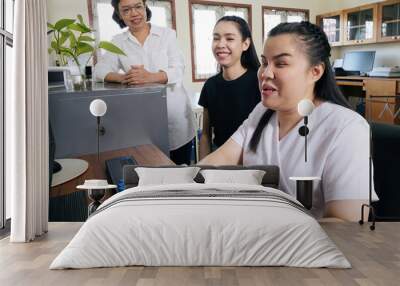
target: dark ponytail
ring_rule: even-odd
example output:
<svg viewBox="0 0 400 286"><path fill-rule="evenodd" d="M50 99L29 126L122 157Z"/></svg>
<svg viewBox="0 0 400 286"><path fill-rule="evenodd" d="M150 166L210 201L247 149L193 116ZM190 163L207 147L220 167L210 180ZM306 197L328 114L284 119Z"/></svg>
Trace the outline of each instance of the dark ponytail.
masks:
<svg viewBox="0 0 400 286"><path fill-rule="evenodd" d="M262 132L264 128L268 123L275 111L271 109L268 109L263 115L260 120L256 128L250 141L250 150L254 152L256 152L257 147L259 142L260 141Z"/></svg>
<svg viewBox="0 0 400 286"><path fill-rule="evenodd" d="M315 97L319 99L343 106L347 108L351 108L345 97L343 95L337 85L329 61L331 49L329 42L325 33L320 27L307 21L304 21L299 23L282 23L278 25L269 32L268 36L272 37L284 34L291 34L297 36L305 47L305 52L311 66L323 63L325 67L323 75L316 83L314 89ZM250 141L250 150L255 152L261 137L262 132L274 112L273 110L267 110L260 120Z"/></svg>
<svg viewBox="0 0 400 286"><path fill-rule="evenodd" d="M236 24L241 35L243 40L250 39L250 44L248 49L242 53L241 58L241 64L244 68L253 70L257 71L260 66L260 64L255 47L249 26L245 20L237 16L224 16L217 21L216 25L223 21L232 22Z"/></svg>

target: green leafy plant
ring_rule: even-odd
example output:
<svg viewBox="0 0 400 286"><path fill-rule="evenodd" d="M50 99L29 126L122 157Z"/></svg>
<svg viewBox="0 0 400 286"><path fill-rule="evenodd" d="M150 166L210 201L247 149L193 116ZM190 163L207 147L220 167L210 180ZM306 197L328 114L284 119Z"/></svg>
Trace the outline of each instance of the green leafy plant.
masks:
<svg viewBox="0 0 400 286"><path fill-rule="evenodd" d="M121 49L112 43L107 41L100 41L97 45L92 33L95 31L85 24L81 15L77 15L77 19L67 19L67 18L58 20L55 24L48 23L47 25L49 29L48 34L52 35L51 47L47 50L50 54L54 52L56 55L61 65L65 66L68 62L68 58L70 58L76 63L81 73L81 68L82 66L79 60L79 56L84 54L91 53L84 66L86 66L90 59L95 53L97 49L103 49L112 53L120 55L126 55Z"/></svg>

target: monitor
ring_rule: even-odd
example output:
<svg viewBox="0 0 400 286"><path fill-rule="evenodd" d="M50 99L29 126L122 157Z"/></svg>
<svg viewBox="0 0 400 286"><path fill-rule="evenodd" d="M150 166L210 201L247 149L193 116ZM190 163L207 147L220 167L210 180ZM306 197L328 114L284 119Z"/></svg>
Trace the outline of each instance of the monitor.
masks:
<svg viewBox="0 0 400 286"><path fill-rule="evenodd" d="M375 56L375 51L353 51L351 52L346 52L344 56L343 65L343 69L346 71L355 72L360 74L364 74L371 71L373 69Z"/></svg>
<svg viewBox="0 0 400 286"><path fill-rule="evenodd" d="M50 88L53 87L63 87L68 88L68 79L70 76L70 71L68 67L55 67L49 66L48 69L48 83Z"/></svg>

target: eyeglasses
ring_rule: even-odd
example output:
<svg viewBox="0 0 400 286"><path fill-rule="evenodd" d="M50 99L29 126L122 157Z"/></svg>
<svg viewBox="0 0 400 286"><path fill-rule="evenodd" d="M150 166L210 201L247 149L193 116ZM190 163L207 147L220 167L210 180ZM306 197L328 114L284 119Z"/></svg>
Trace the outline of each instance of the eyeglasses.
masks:
<svg viewBox="0 0 400 286"><path fill-rule="evenodd" d="M130 6L125 6L120 9L120 11L121 15L126 16L127 16L133 12L134 11L138 13L140 13L144 11L145 7L143 4L136 4L138 5Z"/></svg>

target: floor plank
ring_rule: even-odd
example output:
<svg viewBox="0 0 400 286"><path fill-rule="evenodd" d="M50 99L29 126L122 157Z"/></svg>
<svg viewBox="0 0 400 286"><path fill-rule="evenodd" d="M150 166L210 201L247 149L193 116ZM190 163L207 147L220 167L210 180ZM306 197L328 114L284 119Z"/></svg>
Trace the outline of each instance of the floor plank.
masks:
<svg viewBox="0 0 400 286"><path fill-rule="evenodd" d="M8 238L0 240L0 285L4 286L31 285L55 285L60 286L85 285L125 285L148 286L178 286L185 285L206 286L223 285L236 286L293 285L315 286L324 285L338 285L385 286L398 285L398 273L400 273L400 223L378 223L375 231L370 231L367 225L360 226L354 223L334 222L323 222L321 225L350 261L354 268L348 270L338 269L314 269L279 267L146 267L142 266L77 270L48 270L49 265L52 261L67 244L78 230L82 223L49 223L49 233L30 243L9 243Z"/></svg>

